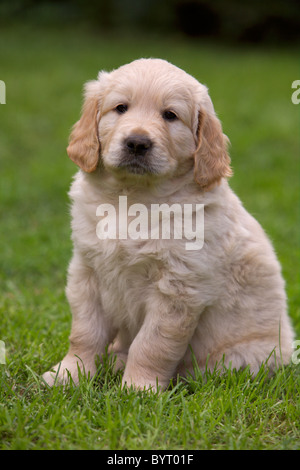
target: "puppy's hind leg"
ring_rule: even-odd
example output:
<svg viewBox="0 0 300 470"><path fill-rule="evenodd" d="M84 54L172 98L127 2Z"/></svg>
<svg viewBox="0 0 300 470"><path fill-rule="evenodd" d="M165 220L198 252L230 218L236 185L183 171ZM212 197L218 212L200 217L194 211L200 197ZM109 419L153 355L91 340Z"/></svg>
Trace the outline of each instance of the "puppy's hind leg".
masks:
<svg viewBox="0 0 300 470"><path fill-rule="evenodd" d="M97 355L103 354L106 346L111 342L116 332L110 327L107 320L103 314L99 289L99 284L96 276L93 270L85 264L81 257L75 254L70 264L69 271L68 282L66 292L73 316L69 350L65 358L50 371L43 375L44 380L51 386L55 383L67 383L70 375L76 385L79 380L79 373L78 368L84 373L93 376L96 371L95 359Z"/></svg>

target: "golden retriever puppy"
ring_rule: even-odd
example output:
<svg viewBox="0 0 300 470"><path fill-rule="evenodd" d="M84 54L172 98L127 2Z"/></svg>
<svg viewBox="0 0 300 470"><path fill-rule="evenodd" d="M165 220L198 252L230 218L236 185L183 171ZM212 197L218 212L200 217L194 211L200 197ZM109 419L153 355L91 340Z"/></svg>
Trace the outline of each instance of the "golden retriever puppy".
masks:
<svg viewBox="0 0 300 470"><path fill-rule="evenodd" d="M287 313L285 289L280 267L270 242L259 224L244 208L227 183L231 173L226 137L217 118L206 87L180 69L161 59L140 59L111 72L100 72L97 80L86 83L84 104L81 118L74 126L67 151L69 156L80 168L71 187L73 256L69 268L66 292L73 316L69 351L64 359L43 377L48 383L65 382L71 377L77 383L79 368L92 375L96 372L95 357L103 355L108 344L117 357L117 367L124 365L123 385L144 389L168 386L170 379L193 371L193 359L197 360L200 369L220 367L242 368L249 365L254 375L265 360L272 370L277 364L288 363L292 352L293 333Z"/></svg>

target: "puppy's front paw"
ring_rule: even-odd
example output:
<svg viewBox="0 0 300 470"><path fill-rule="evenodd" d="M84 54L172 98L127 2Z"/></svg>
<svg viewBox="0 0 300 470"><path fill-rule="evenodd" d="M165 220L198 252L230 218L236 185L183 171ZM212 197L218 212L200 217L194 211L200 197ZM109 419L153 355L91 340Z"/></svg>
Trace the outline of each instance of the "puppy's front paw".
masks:
<svg viewBox="0 0 300 470"><path fill-rule="evenodd" d="M43 378L46 383L51 387L55 385L66 385L73 381L77 385L79 380L78 377L77 362L76 365L76 370L74 364L73 367L69 364L65 366L63 361L59 363L49 371L43 374Z"/></svg>
<svg viewBox="0 0 300 470"><path fill-rule="evenodd" d="M149 391L156 392L164 390L167 387L168 383L159 381L158 378L149 379L147 378L137 377L133 378L128 375L125 370L125 372L122 381L122 388L133 388L136 390Z"/></svg>
<svg viewBox="0 0 300 470"><path fill-rule="evenodd" d="M54 367L54 368L49 371L48 371L42 375L43 380L51 387L54 385L58 385L64 382L62 382L63 377L59 377L59 370L57 370L57 367Z"/></svg>
<svg viewBox="0 0 300 470"><path fill-rule="evenodd" d="M86 369L85 365L77 356L73 355L67 355L63 360L55 366L49 371L43 374L43 378L46 383L50 386L57 385L64 385L69 384L72 380L76 386L79 382L79 374L84 375L90 373L91 376L95 374L96 368L94 363L91 363L89 367Z"/></svg>

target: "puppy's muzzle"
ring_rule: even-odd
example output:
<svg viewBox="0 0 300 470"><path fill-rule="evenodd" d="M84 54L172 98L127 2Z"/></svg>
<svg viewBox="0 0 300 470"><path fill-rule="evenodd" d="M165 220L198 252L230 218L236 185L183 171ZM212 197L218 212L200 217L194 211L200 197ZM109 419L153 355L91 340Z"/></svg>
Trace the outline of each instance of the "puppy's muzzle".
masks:
<svg viewBox="0 0 300 470"><path fill-rule="evenodd" d="M132 174L137 174L141 175L146 174L156 174L157 170L153 161L153 156L152 151L154 146L154 142L145 134L132 134L124 139L122 149L122 155L118 167L123 169Z"/></svg>
<svg viewBox="0 0 300 470"><path fill-rule="evenodd" d="M151 149L153 145L152 141L147 137L142 135L132 135L125 139L124 146L124 148L127 154L131 156L138 157L144 157Z"/></svg>

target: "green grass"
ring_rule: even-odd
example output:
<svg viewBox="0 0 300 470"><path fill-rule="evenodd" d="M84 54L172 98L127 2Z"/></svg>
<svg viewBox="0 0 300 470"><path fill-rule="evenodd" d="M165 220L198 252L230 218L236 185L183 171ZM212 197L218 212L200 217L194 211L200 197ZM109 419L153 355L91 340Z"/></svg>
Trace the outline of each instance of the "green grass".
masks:
<svg viewBox="0 0 300 470"><path fill-rule="evenodd" d="M83 380L78 387L44 389L35 373L25 363L20 384L15 379L7 380L3 371L4 392L7 402L1 406L1 447L7 449L150 449L158 450L183 449L299 449L299 400L297 396L297 373L288 367L269 380L263 369L254 381L250 379L248 370L238 373L233 371L221 377L216 374L208 374L204 381L200 374L197 379L179 383L160 395L120 389L120 376L113 376L109 367L101 368L97 377L91 381Z"/></svg>
<svg viewBox="0 0 300 470"><path fill-rule="evenodd" d="M82 84L87 80L95 78L99 69L110 69L138 57L153 56L165 58L185 69L207 85L224 128L231 141L231 155L235 174L230 183L249 211L261 222L272 240L281 262L286 281L290 312L296 331L296 338L300 340L299 247L299 108L291 103L291 83L300 76L295 51L255 49L244 49L164 38L122 38L106 37L81 29L47 30L18 26L0 31L0 79L6 82L6 105L0 105L0 254L0 339L6 343L7 365L0 365L0 449L295 449L300 447L300 365L292 364L268 379L263 368L256 379L251 380L248 371L230 371L222 377L216 373L177 383L160 395L120 390L120 374L114 376L108 361L91 382L83 378L79 387L46 389L39 377L67 352L71 317L64 293L66 270L71 250L67 191L76 168L68 159L65 150L70 129L80 113Z"/></svg>

